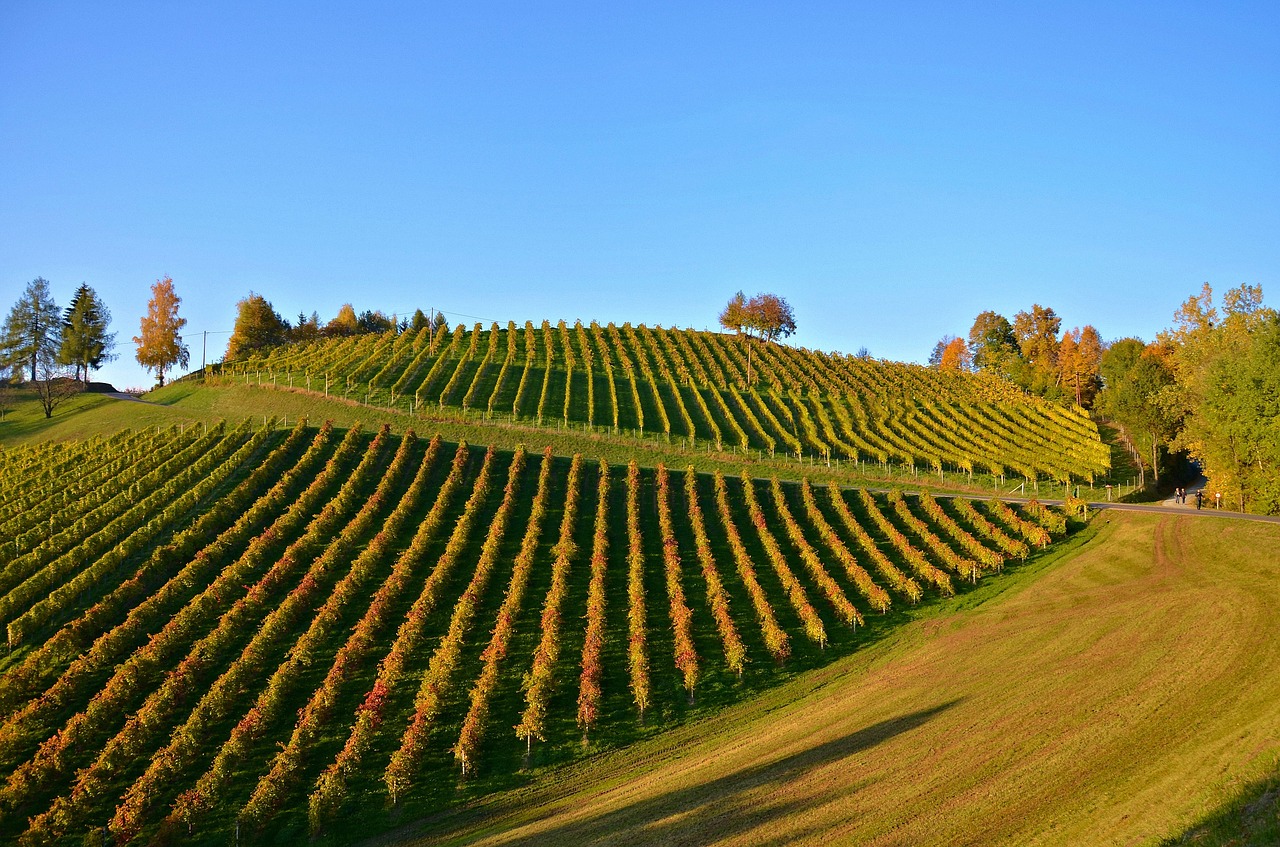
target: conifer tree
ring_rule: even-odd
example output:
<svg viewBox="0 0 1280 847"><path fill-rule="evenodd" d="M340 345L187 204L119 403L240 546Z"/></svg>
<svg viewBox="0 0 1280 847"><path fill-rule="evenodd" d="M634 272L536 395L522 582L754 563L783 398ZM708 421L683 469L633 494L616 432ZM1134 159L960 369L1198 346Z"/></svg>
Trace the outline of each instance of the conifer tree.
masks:
<svg viewBox="0 0 1280 847"><path fill-rule="evenodd" d="M58 309L50 293L48 280L39 277L28 284L23 294L11 309L4 326L2 345L4 362L18 372L25 367L30 367L32 382L38 380L40 365L44 362L52 363L58 353L59 319Z"/></svg>
<svg viewBox="0 0 1280 847"><path fill-rule="evenodd" d="M76 380L87 383L90 370L97 370L105 362L114 358L111 350L115 341L115 334L107 331L111 318L110 312L93 288L82 283L63 315L61 342L58 359L61 364L74 366Z"/></svg>

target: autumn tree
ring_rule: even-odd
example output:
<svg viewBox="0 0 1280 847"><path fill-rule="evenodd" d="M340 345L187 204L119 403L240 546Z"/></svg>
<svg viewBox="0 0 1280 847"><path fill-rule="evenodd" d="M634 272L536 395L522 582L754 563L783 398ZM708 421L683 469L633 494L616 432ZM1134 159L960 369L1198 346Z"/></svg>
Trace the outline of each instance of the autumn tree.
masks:
<svg viewBox="0 0 1280 847"><path fill-rule="evenodd" d="M1058 365L1061 382L1073 391L1077 405L1087 407L1091 405L1099 387L1099 368L1103 352L1103 345L1097 330L1089 324L1082 329L1076 328L1064 333L1059 345Z"/></svg>
<svg viewBox="0 0 1280 847"><path fill-rule="evenodd" d="M930 355L928 362L930 366L944 370L950 370L954 371L971 369L972 359L967 345L964 340L953 335L946 335L936 343Z"/></svg>
<svg viewBox="0 0 1280 847"><path fill-rule="evenodd" d="M159 384L163 388L165 371L175 366L186 367L189 360L189 349L182 341L181 330L188 323L177 315L181 300L174 291L172 279L167 276L153 284L147 312L142 318L140 324L140 335L132 338L137 347L136 360L146 369L156 372Z"/></svg>
<svg viewBox="0 0 1280 847"><path fill-rule="evenodd" d="M289 336L290 326L274 309L271 303L262 296L251 291L247 297L237 302L237 315L225 358L229 362L247 358L255 353L284 343Z"/></svg>
<svg viewBox="0 0 1280 847"><path fill-rule="evenodd" d="M107 331L111 318L110 312L94 290L85 284L81 284L63 315L58 363L74 367L74 378L87 384L90 370L97 370L105 362L114 358L111 352L115 339L115 334Z"/></svg>
<svg viewBox="0 0 1280 847"><path fill-rule="evenodd" d="M762 340L769 342L791 336L797 330L793 309L785 299L774 294L762 293L754 296L746 303L746 326L757 334Z"/></svg>
<svg viewBox="0 0 1280 847"><path fill-rule="evenodd" d="M971 370L971 357L967 345L963 339L955 337L944 348L941 355L939 364L940 370L961 371Z"/></svg>
<svg viewBox="0 0 1280 847"><path fill-rule="evenodd" d="M793 309L785 299L774 294L762 293L747 299L740 290L729 302L718 318L722 326L739 334L752 334L764 341L771 341L794 334L796 327Z"/></svg>
<svg viewBox="0 0 1280 847"><path fill-rule="evenodd" d="M317 312L313 311L310 317L306 316L302 311L298 313L296 320L288 330L288 341L295 343L300 343L313 341L322 337L323 332Z"/></svg>
<svg viewBox="0 0 1280 847"><path fill-rule="evenodd" d="M1006 318L993 311L988 310L981 313L976 317L968 336L968 345L974 369L1008 377L1014 375L1020 356L1018 342L1012 326Z"/></svg>
<svg viewBox="0 0 1280 847"><path fill-rule="evenodd" d="M1214 304L1212 288L1206 282L1200 294L1189 298L1175 314L1175 327L1161 334L1160 341L1171 350L1170 362L1177 381L1176 402L1183 417L1183 427L1174 443L1199 461L1212 486L1236 502L1243 511L1251 506L1274 511L1279 507L1280 434L1275 431L1277 384L1280 378L1272 369L1278 357L1273 348L1280 336L1276 311L1263 305L1262 289L1246 284L1226 292L1220 312Z"/></svg>
<svg viewBox="0 0 1280 847"><path fill-rule="evenodd" d="M59 311L51 295L48 281L39 277L28 284L23 294L11 309L4 324L2 344L4 363L13 366L16 372L23 367L29 367L32 381L38 380L41 362L54 362L58 352L60 333Z"/></svg>
<svg viewBox="0 0 1280 847"><path fill-rule="evenodd" d="M326 336L346 336L353 335L359 332L359 321L353 306L348 303L341 306L336 316L325 325L324 332Z"/></svg>
<svg viewBox="0 0 1280 847"><path fill-rule="evenodd" d="M1052 309L1035 304L1030 311L1023 311L1016 314L1013 324L1014 333L1023 359L1029 372L1019 380L1027 388L1037 394L1054 394L1053 388L1059 383L1058 363L1060 319Z"/></svg>
<svg viewBox="0 0 1280 847"><path fill-rule="evenodd" d="M744 293L740 290L730 300L719 316L719 322L725 329L734 331L738 335L742 334L748 322L747 303Z"/></svg>
<svg viewBox="0 0 1280 847"><path fill-rule="evenodd" d="M722 327L735 331L746 346L747 360L747 379L749 385L754 382L751 339L757 338L764 342L771 342L780 337L787 337L795 333L796 327L793 310L785 299L773 294L761 293L747 299L740 290L731 299L719 317Z"/></svg>

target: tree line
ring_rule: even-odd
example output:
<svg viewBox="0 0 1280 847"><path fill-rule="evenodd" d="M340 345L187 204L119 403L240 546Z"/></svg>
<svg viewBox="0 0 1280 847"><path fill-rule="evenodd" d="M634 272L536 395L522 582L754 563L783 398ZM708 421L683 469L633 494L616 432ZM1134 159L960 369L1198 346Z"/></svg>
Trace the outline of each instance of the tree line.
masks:
<svg viewBox="0 0 1280 847"><path fill-rule="evenodd" d="M1280 313L1264 305L1261 287L1245 285L1229 290L1218 304L1207 282L1200 293L1189 298L1174 314L1174 325L1149 342L1133 336L1105 343L1092 325L1061 332L1061 321L1053 309L1036 304L1010 321L992 310L977 315L966 339L947 335L936 344L928 361L934 368L989 372L1015 382L1029 392L1051 399L1070 400L1121 426L1137 451L1143 475L1149 465L1158 485L1162 471L1184 456L1198 465L1208 480L1206 489L1242 511L1280 513L1280 356Z"/></svg>
<svg viewBox="0 0 1280 847"><path fill-rule="evenodd" d="M966 339L949 334L938 341L929 357L929 365L943 369L988 372L1005 378L1033 394L1056 400L1073 400L1076 404L1089 408L1101 387L1099 376L1105 346L1096 328L1090 325L1063 331L1061 319L1052 308L1034 304L1030 310L1018 312L1012 322L995 311L984 311L976 317Z"/></svg>
<svg viewBox="0 0 1280 847"><path fill-rule="evenodd" d="M432 310L431 317L418 308L410 318L389 317L379 310L367 310L357 313L351 304L344 304L330 321L322 324L317 311L308 316L301 312L293 322L282 317L268 300L260 294L251 292L237 303L237 315L225 358L227 362L244 360L259 352L285 344L308 342L323 338L343 337L371 333L415 331L430 328L433 332L448 331L449 325L442 312Z"/></svg>
<svg viewBox="0 0 1280 847"><path fill-rule="evenodd" d="M11 384L25 381L24 376L29 373L30 377L26 382L35 389L46 417L51 417L54 409L62 400L87 384L91 372L114 358L115 333L108 330L112 314L93 288L82 282L65 310L59 309L52 295L49 282L40 276L29 283L7 316L0 339L0 364L3 368L4 382Z"/></svg>
<svg viewBox="0 0 1280 847"><path fill-rule="evenodd" d="M50 283L41 276L31 281L11 308L0 334L0 386L25 385L34 389L47 419L62 401L88 387L91 373L115 358L116 334L110 330L111 312L98 293L89 285L81 283L65 310L60 310L52 295ZM177 315L181 300L174 291L172 279L167 277L154 283L146 314L140 320L139 334L131 339L137 347L136 360L146 369L155 372L162 387L166 371L189 364L189 351L180 334L187 321Z"/></svg>

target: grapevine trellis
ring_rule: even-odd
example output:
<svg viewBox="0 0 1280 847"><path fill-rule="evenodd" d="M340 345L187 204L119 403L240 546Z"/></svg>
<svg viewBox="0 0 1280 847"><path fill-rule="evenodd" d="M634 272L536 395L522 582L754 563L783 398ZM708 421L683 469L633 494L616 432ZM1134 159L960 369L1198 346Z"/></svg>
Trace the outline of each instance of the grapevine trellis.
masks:
<svg viewBox="0 0 1280 847"><path fill-rule="evenodd" d="M779 667L819 663L858 644L863 625L1021 561L1066 530L1057 509L862 490L596 462L520 450L510 453L391 434L244 422L239 425L131 432L50 450L43 445L0 453L6 543L0 556L0 616L11 650L0 681L0 830L31 844L98 833L122 842L249 839L284 826L322 833L354 810L423 802L443 779L467 781L580 755L584 742L607 745L664 726L717 692L721 703L771 679ZM709 341L650 330L645 356L672 345L688 370ZM733 360L724 353L700 364L708 379L730 378ZM382 352L408 361L418 357L407 341ZM593 338L593 332L540 334L536 340ZM604 370L605 359L576 356L578 367Z"/></svg>
<svg viewBox="0 0 1280 847"><path fill-rule="evenodd" d="M1093 481L1110 469L1110 455L1094 424L1083 412L1026 395L1013 385L988 374L961 373L819 352L719 333L626 325L543 324L457 326L449 333L421 330L333 339L275 348L256 358L226 365L221 373L251 384L290 384L413 413L425 409L616 433L646 434L719 449L901 466L916 470L1073 481Z"/></svg>

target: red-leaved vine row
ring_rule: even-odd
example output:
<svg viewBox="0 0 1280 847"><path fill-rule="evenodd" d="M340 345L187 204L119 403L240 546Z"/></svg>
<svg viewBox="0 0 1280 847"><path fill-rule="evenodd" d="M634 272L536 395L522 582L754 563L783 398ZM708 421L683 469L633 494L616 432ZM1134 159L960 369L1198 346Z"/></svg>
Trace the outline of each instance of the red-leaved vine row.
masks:
<svg viewBox="0 0 1280 847"><path fill-rule="evenodd" d="M979 534L993 542L1006 556L1018 558L1025 561L1030 552L1030 548L1023 540L1012 537L985 516L979 512L970 500L959 498L952 498L951 502L956 510Z"/></svg>
<svg viewBox="0 0 1280 847"><path fill-rule="evenodd" d="M945 512L933 496L927 492L920 492L919 500L927 515L948 535L961 546L970 557L984 568L998 571L1002 569L1005 557L997 551L988 548Z"/></svg>
<svg viewBox="0 0 1280 847"><path fill-rule="evenodd" d="M658 512L663 548L664 566L671 618L674 630L675 665L682 675L685 688L691 700L698 680L698 659L692 635L692 613L686 602L682 584L682 565L670 510L669 474L665 466L659 462L656 473Z"/></svg>
<svg viewBox="0 0 1280 847"><path fill-rule="evenodd" d="M346 796L347 779L356 771L382 719L386 701L403 676L405 664L419 647L429 615L439 601L443 587L469 537L480 508L489 490L495 450L491 447L486 454L472 491L442 553L401 625L390 649L379 665L375 682L356 711L355 722L342 749L318 779L309 799L309 815L312 827L316 831L339 810ZM414 568L443 529L447 510L463 483L469 451L464 441L457 447L448 476L437 493L434 503L406 549L397 560L396 569ZM175 806L175 816L183 819L183 809Z"/></svg>
<svg viewBox="0 0 1280 847"><path fill-rule="evenodd" d="M972 582L976 582L980 573L980 567L977 562L960 555L933 532L926 523L912 513L901 491L894 489L888 493L888 499L899 518L929 549L935 558L941 561L946 567Z"/></svg>
<svg viewBox="0 0 1280 847"><path fill-rule="evenodd" d="M864 623L862 616L848 599L843 590L826 569L816 551L808 541L788 505L780 482L776 476L771 479L771 489L775 507L781 518L788 536L799 553L801 560L828 600L839 619L847 625L854 626Z"/></svg>
<svg viewBox="0 0 1280 847"><path fill-rule="evenodd" d="M210 506L195 523L174 535L169 544L155 548L145 562L123 583L69 623L0 677L0 715L8 717L22 702L40 690L65 661L82 655L99 636L110 638L117 657L143 632L140 626L119 627L108 636L102 636L110 621L129 611L126 620L138 621L151 614L154 621L163 613L152 610L175 608L194 586L201 585L218 569L206 566L213 560L207 551L224 549L225 545L246 543L255 526L262 520L259 505L271 500L271 492L259 493L277 479L281 485L288 461L294 461L295 466L312 461L319 449L293 460L294 451L305 436L306 426L303 418L265 460L227 495ZM174 575L164 578L178 563L187 563ZM328 429L317 444L323 444L329 433ZM207 539L216 533L216 538L211 544Z"/></svg>
<svg viewBox="0 0 1280 847"><path fill-rule="evenodd" d="M905 595L914 603L919 601L923 595L923 591L914 579L904 574L889 560L870 535L852 515L837 483L829 483L828 496L841 523L876 570L895 591ZM806 478L802 483L802 495L811 516L822 517L813 491ZM940 575L949 586L949 580L944 573Z"/></svg>
<svg viewBox="0 0 1280 847"><path fill-rule="evenodd" d="M757 578L752 560L746 550L732 516L729 504L726 483L722 473L716 470L714 480L718 513L734 558L736 568L751 600L762 630L762 635L766 648L775 661L782 662L790 653L789 637L778 624L767 597Z"/></svg>
<svg viewBox="0 0 1280 847"><path fill-rule="evenodd" d="M919 578L938 589L945 595L950 596L954 595L954 589L949 575L929 562L923 553L915 547L905 535L883 515L873 496L864 489L859 489L857 493L860 505L882 534L886 536L894 548ZM829 490L835 503L843 503L843 498L838 488L833 483Z"/></svg>
<svg viewBox="0 0 1280 847"><path fill-rule="evenodd" d="M427 736L444 704L444 699L452 687L454 673L460 658L464 639L469 630L489 579L498 560L501 546L516 499L527 456L523 447L518 447L511 463L502 501L492 520L471 580L456 604L447 633L432 655L415 700L414 714L384 774L384 782L394 804L411 786L418 771Z"/></svg>
<svg viewBox="0 0 1280 847"><path fill-rule="evenodd" d="M87 818L97 800L105 796L109 782L134 763L145 758L170 720L199 689L203 677L244 632L225 616L213 633L201 640L126 721L124 727L104 746L93 764L78 771L70 795L60 796L47 811L31 820L26 838L38 841L50 834L60 835L70 831ZM248 681L260 677L271 667L264 661L274 647L286 640L313 601L323 595L325 578L345 564L351 565L350 553L357 539L373 524L408 463L413 436L405 435L391 466L372 497L362 505L357 515L313 562L306 576L263 620L240 655L199 698L197 724L208 727L223 717L235 704ZM333 617L333 607L341 605L351 594L339 588L328 594L320 615ZM124 839L131 836L137 829L122 820L118 831L114 820L111 827ZM186 748L194 750L203 740L199 729L185 739ZM384 426L375 441L385 441L389 430ZM292 652L307 655L306 646L295 645Z"/></svg>
<svg viewBox="0 0 1280 847"><path fill-rule="evenodd" d="M508 651L510 639L520 613L524 593L534 562L534 557L540 538L548 503L552 461L552 451L549 445L544 452L538 483L524 537L513 565L512 575L489 642L481 656L482 668L471 690L469 708L453 751L465 776L473 767L484 736L491 700L498 683L500 666Z"/></svg>
<svg viewBox="0 0 1280 847"><path fill-rule="evenodd" d="M609 465L602 459L599 468L599 480L597 490L597 509L595 519L587 603L587 620L582 654L577 716L577 723L582 728L585 740L588 732L594 727L599 716L602 702L601 680L603 672L602 658L605 639L605 580L608 562L608 519Z"/></svg>
<svg viewBox="0 0 1280 847"><path fill-rule="evenodd" d="M685 494L688 517L695 541L695 548L707 589L707 600L721 638L727 665L731 671L741 677L745 667L746 652L731 614L728 594L711 551L711 545L706 532L704 516L698 501L697 488L697 475L692 466L685 471Z"/></svg>
<svg viewBox="0 0 1280 847"><path fill-rule="evenodd" d="M1006 526L1011 528L1024 538L1028 543L1033 544L1043 549L1052 542L1052 538L1048 530L1038 524L1026 520L1016 513L1004 502L993 498L986 504L991 513Z"/></svg>
<svg viewBox="0 0 1280 847"><path fill-rule="evenodd" d="M12 772L0 794L0 822L30 793L40 789L70 766L69 751L83 738L93 738L120 717L122 710L141 692L153 687L155 676L187 645L190 634L203 628L228 611L230 600L223 599L265 564L265 551L271 547L270 528L256 538L235 564L222 570L217 580L164 624L159 631L118 666L106 683L99 683L85 710L72 717L58 733L44 741L30 758ZM125 623L98 639L88 653L77 659L47 692L10 717L0 729L0 757L7 757L34 731L42 731L48 716L65 703L77 698L116 657L116 642L148 630L159 610L146 602L132 611ZM331 485L357 448L357 437L351 432L300 501L276 524L284 524L287 517L302 518L303 506L315 506L320 499L331 494ZM257 591L248 588L248 597L264 599L293 569L292 560L278 560L259 581ZM326 441L330 432L327 428L321 433Z"/></svg>
<svg viewBox="0 0 1280 847"><path fill-rule="evenodd" d="M755 493L752 479L744 473L742 480L744 498L748 507L749 516L756 529L759 538L792 606L799 616L807 636L821 647L825 647L827 640L825 626L809 601L803 587L790 568L776 540L769 529ZM828 598L837 609L837 614L842 614L844 610L836 605L835 594L829 594ZM844 598L841 591L838 596ZM840 592L837 585L835 591Z"/></svg>
<svg viewBox="0 0 1280 847"><path fill-rule="evenodd" d="M802 500L808 520L817 530L826 546L833 552L852 582L877 611L885 613L892 603L889 594L872 580L870 575L859 563L824 517L819 508L807 479L801 483ZM774 478L775 498L781 497L781 492Z"/></svg>
<svg viewBox="0 0 1280 847"><path fill-rule="evenodd" d="M626 508L628 539L628 665L633 698L642 719L645 710L650 704L649 663L647 649L647 619L644 580L644 557L639 517L639 502L640 474L638 464L634 459L628 464Z"/></svg>
<svg viewBox="0 0 1280 847"><path fill-rule="evenodd" d="M230 715L247 674L259 674L264 670L255 659L261 652L247 650L207 692L182 726L174 732L169 744L154 755L146 772L129 788L109 824L118 841L125 841L137 834L161 789L190 771L200 748L216 724ZM356 560L348 574L328 597L307 633L296 643L287 662L275 671L267 688L282 688L282 676L303 666L318 633L327 631L345 596L350 596L349 586L360 579L379 560L406 520L409 512L422 499L426 476L439 451L439 437L433 440L409 488L382 529ZM394 570L334 663L334 668L348 668L360 658L359 650L368 646L396 591L406 582L409 574ZM304 727L313 727L319 692L332 692L338 681L332 671L304 711L288 748L277 756L277 762L300 746L298 736ZM404 438L396 459L384 478L382 492L400 478L415 440L411 430ZM369 501L365 513L372 514ZM359 521L351 526L359 529Z"/></svg>
<svg viewBox="0 0 1280 847"><path fill-rule="evenodd" d="M544 742L549 703L554 683L554 669L560 652L561 609L568 590L568 579L572 562L578 551L573 540L579 504L583 460L581 454L575 454L569 470L564 508L557 543L553 549L555 557L552 567L551 584L544 601L541 617L541 636L534 654L531 668L524 678L525 706L520 723L515 728L516 736L525 740L529 750L534 737Z"/></svg>
<svg viewBox="0 0 1280 847"><path fill-rule="evenodd" d="M261 777L237 819L249 827L260 827L280 807L299 778L303 762L333 712L344 686L359 669L366 655L372 650L396 600L410 581L413 563L400 556L343 646L339 649L327 674L301 711L291 736L276 755L267 774ZM284 692L291 688L310 663L310 657L320 650L327 635L336 627L345 608L355 603L365 583L369 581L426 495L426 478L439 450L439 437L433 440L410 485L370 543L364 548L316 615L308 631L295 643L287 661L276 670L266 688ZM387 478L396 477L394 465ZM410 441L411 429L404 440ZM264 714L264 721L273 716Z"/></svg>
<svg viewBox="0 0 1280 847"><path fill-rule="evenodd" d="M129 740L137 730L129 728L148 726L136 720L140 713L147 718L148 703L158 712L176 697L193 695L214 658L225 651L252 626L255 616L273 605L273 590L296 571L302 561L355 507L354 487L363 484L376 468L384 439L381 432L366 451L360 466L334 500L330 500L306 532L241 599L225 609L212 632L199 639L184 658L157 683L153 678L163 658L192 622L185 613L199 606L189 605L176 618L118 668L112 678L92 698L85 710L72 717L60 731L41 745L36 754L13 773L0 797L5 812L32 792L41 789L71 766L76 749L101 749L102 739L126 713L128 704L144 692L152 693L120 732ZM68 803L57 803L32 823L33 829L59 831L68 822L65 817L71 810ZM127 749L119 752L113 747L111 756L98 759L108 768L134 759ZM251 547L247 554L262 552Z"/></svg>

